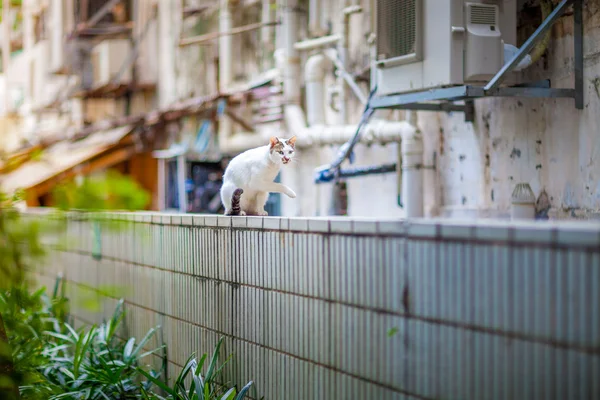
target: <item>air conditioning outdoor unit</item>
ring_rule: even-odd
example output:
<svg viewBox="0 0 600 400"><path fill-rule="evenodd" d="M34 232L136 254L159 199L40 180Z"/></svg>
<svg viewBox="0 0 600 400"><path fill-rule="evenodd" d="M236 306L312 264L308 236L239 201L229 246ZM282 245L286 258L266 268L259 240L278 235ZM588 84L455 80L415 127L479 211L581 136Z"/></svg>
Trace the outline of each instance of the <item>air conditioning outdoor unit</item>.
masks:
<svg viewBox="0 0 600 400"><path fill-rule="evenodd" d="M129 39L113 39L103 41L94 47L92 51L93 79L93 85L95 88L102 87L111 83L114 77L116 77L128 61L127 59L131 49L131 45ZM123 72L115 83L120 84L126 84L130 82L132 77L132 66L128 64Z"/></svg>
<svg viewBox="0 0 600 400"><path fill-rule="evenodd" d="M504 63L504 43L516 46L516 28L517 0L376 0L376 23L377 73L378 95L403 93L459 85L485 83L499 71Z"/></svg>

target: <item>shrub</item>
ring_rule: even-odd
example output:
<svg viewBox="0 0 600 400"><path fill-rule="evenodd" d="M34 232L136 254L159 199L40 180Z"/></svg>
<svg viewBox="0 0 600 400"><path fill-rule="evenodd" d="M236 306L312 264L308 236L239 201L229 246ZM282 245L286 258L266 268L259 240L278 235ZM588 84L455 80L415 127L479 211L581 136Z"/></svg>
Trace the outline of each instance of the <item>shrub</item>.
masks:
<svg viewBox="0 0 600 400"><path fill-rule="evenodd" d="M169 386L159 379L140 368L139 371L168 395L167 399L174 400L241 400L245 398L247 393L253 385L252 381L248 382L238 393L236 386L226 389L220 382L222 378L222 370L229 360L231 356L221 365L217 367L217 362L223 340L221 337L213 352L206 374L202 376L202 369L207 358L206 352L197 362L194 353L189 357L185 366L175 380L172 386ZM147 392L145 391L143 399L148 400L161 400L165 398L152 391ZM186 386L186 380L191 382ZM191 379L187 378L191 375Z"/></svg>

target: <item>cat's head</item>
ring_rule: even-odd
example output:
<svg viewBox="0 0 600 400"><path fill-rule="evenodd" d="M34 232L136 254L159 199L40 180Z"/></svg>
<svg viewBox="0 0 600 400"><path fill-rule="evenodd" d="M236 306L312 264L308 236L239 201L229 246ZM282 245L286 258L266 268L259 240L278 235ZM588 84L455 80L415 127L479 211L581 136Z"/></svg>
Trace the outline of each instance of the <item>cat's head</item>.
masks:
<svg viewBox="0 0 600 400"><path fill-rule="evenodd" d="M291 137L293 138L288 139L284 139L276 137L271 137L269 147L270 151L269 154L271 161L277 164L287 164L291 162L294 156L295 152L295 148L296 136Z"/></svg>

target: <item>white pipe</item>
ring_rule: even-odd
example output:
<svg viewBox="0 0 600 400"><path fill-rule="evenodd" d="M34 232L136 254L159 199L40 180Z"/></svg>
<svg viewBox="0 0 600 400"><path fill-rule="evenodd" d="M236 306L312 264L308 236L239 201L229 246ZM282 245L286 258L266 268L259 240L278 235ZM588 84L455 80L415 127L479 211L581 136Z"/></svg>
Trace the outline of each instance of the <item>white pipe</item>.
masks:
<svg viewBox="0 0 600 400"><path fill-rule="evenodd" d="M268 56L272 53L273 49L273 44L274 40L273 35L274 29L266 24L272 22L272 8L271 6L272 0L262 0L262 23L266 25L261 29L262 53L263 70L273 67L268 64Z"/></svg>
<svg viewBox="0 0 600 400"><path fill-rule="evenodd" d="M341 39L341 35L335 34L333 35L324 36L313 39L310 39L298 42L294 44L294 49L301 51L305 51L317 49L324 47L330 46L338 43Z"/></svg>
<svg viewBox="0 0 600 400"><path fill-rule="evenodd" d="M345 143L353 137L356 131L356 125L336 125L332 126L318 125L307 127L303 111L299 106L293 105L289 105L285 107L284 115L286 123L291 135L295 135L299 138L295 146L303 148L314 146L333 145L340 145ZM392 121L376 120L367 124L364 128L359 143L368 145L375 144L381 144L398 143L402 141L404 137L411 137L416 135L416 128L406 121Z"/></svg>
<svg viewBox="0 0 600 400"><path fill-rule="evenodd" d="M331 60L322 54L317 54L310 57L305 64L305 75L304 73L306 88L306 103L307 117L309 126L321 124L325 124L325 81L326 73L332 66Z"/></svg>
<svg viewBox="0 0 600 400"><path fill-rule="evenodd" d="M286 66L282 72L284 81L284 95L288 104L300 104L300 82L297 80L300 75L300 59L297 51L294 46L297 41L298 33L298 0L283 0L284 4L282 15L284 39Z"/></svg>
<svg viewBox="0 0 600 400"><path fill-rule="evenodd" d="M321 28L320 19L321 13L322 11L320 5L320 0L309 0L308 14L309 28L309 32L311 36L319 36Z"/></svg>
<svg viewBox="0 0 600 400"><path fill-rule="evenodd" d="M159 53L161 55L158 59L158 70L160 79L158 79L159 107L166 107L173 103L177 99L176 88L176 76L175 69L176 51L173 42L174 38L179 38L179 33L176 26L173 22L173 16L178 11L173 9L171 2L160 1L158 4Z"/></svg>
<svg viewBox="0 0 600 400"><path fill-rule="evenodd" d="M232 47L233 35L222 35L219 39L219 77L220 91L223 92L227 91L232 82ZM229 32L232 28L232 16L229 7L229 0L220 0L219 15L219 32Z"/></svg>
<svg viewBox="0 0 600 400"><path fill-rule="evenodd" d="M402 165L402 185L401 192L406 218L414 218L423 217L423 172L422 168L423 160L423 143L420 135L416 129L413 134L404 136L401 143Z"/></svg>

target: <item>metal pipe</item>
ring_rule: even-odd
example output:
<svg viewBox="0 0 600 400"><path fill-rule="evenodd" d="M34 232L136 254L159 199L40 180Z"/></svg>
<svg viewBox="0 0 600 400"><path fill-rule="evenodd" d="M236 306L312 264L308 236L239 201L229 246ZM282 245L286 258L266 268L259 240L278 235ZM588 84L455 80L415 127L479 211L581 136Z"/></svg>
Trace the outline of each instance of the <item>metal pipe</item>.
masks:
<svg viewBox="0 0 600 400"><path fill-rule="evenodd" d="M190 37L186 38L180 40L179 45L181 47L183 47L195 44L203 44L219 38L225 36L230 36L252 31L260 29L267 29L270 27L280 24L280 21L268 21L270 22L265 22L249 24L244 26L233 28L229 30L225 31L214 32L197 36Z"/></svg>
<svg viewBox="0 0 600 400"><path fill-rule="evenodd" d="M486 92L497 88L502 82L508 73L510 73L519 63L533 48L538 41L552 26L557 19L562 15L564 11L575 0L562 0L560 4L554 9L550 15L527 40L521 47L518 52L509 63L505 64L497 74L488 82L484 88Z"/></svg>
<svg viewBox="0 0 600 400"><path fill-rule="evenodd" d="M299 51L304 51L313 50L337 44L341 39L341 35L336 34L332 35L324 36L313 39L310 39L295 43L294 48Z"/></svg>
<svg viewBox="0 0 600 400"><path fill-rule="evenodd" d="M342 179L372 175L376 175L397 172L397 163L391 164L386 164L379 166L370 166L358 167L343 169L339 171L338 177ZM315 183L318 184L326 183L334 180L334 176L326 177L317 176L315 179Z"/></svg>
<svg viewBox="0 0 600 400"><path fill-rule="evenodd" d="M187 205L186 182L186 159L185 155L181 155L177 157L177 183L179 210L182 214L187 212Z"/></svg>
<svg viewBox="0 0 600 400"><path fill-rule="evenodd" d="M366 105L367 101L367 97L362 91L353 78L347 71L345 67L334 51L325 51L325 53L332 61L335 65L338 71L336 72L339 74L352 90L362 104Z"/></svg>

